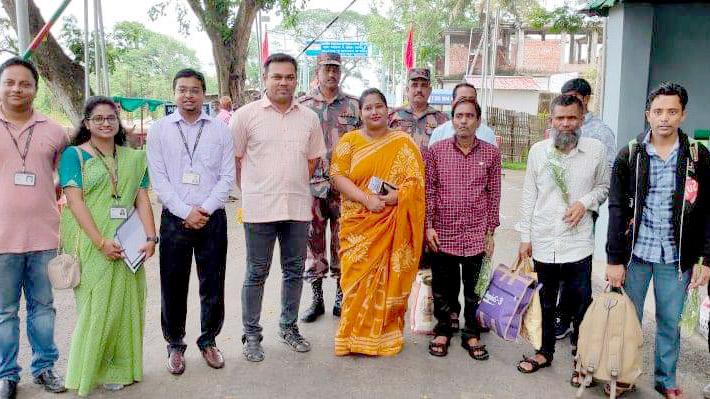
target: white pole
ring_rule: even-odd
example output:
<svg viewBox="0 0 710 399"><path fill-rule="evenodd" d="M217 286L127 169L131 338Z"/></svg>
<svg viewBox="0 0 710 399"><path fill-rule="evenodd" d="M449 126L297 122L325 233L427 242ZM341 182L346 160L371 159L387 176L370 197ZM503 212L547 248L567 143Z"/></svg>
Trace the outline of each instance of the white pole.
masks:
<svg viewBox="0 0 710 399"><path fill-rule="evenodd" d="M102 55L101 59L102 63L102 68L104 83L105 91L104 95L110 96L110 86L108 65L106 47L105 34L103 22L102 4L102 0L97 0L98 8L98 19L100 34L100 48Z"/></svg>
<svg viewBox="0 0 710 399"><path fill-rule="evenodd" d="M493 42L492 44L493 48L492 61L490 85L490 95L487 99L488 101L487 108L492 107L493 103L494 94L495 86L495 79L497 63L497 50L500 13L500 8L497 9L496 16L494 26L493 38Z"/></svg>
<svg viewBox="0 0 710 399"><path fill-rule="evenodd" d="M16 0L15 6L17 25L18 47L20 55L29 47L31 39L29 25L28 0Z"/></svg>
<svg viewBox="0 0 710 399"><path fill-rule="evenodd" d="M85 70L84 73L85 82L84 83L84 88L85 100L89 98L90 94L90 67L89 63L90 41L90 33L89 10L89 0L84 0L84 65Z"/></svg>
<svg viewBox="0 0 710 399"><path fill-rule="evenodd" d="M481 87L483 90L483 101L478 103L483 103L482 112L482 118L483 122L487 122L487 108L486 104L488 103L487 77L490 63L489 50L490 45L489 40L489 24L490 4L490 0L486 0L486 13L484 27L484 58L481 79Z"/></svg>
<svg viewBox="0 0 710 399"><path fill-rule="evenodd" d="M95 61L96 85L97 87L96 94L100 95L104 95L104 83L101 74L101 70L102 66L99 39L99 34L100 34L98 26L98 8L97 4L99 0L93 0L93 4L94 30L94 49Z"/></svg>

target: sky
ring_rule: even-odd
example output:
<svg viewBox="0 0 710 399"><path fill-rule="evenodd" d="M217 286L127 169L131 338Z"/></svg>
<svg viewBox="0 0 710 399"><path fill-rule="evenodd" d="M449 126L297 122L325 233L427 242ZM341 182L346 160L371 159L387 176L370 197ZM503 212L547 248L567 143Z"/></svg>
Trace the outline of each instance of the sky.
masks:
<svg viewBox="0 0 710 399"><path fill-rule="evenodd" d="M211 45L205 33L193 28L188 38L179 33L173 6L168 7L169 14L155 21L150 20L148 16L148 8L158 0L103 0L102 5L105 31L111 31L113 26L118 22L127 21L141 22L152 30L165 34L183 42L190 48L194 49L204 69L213 69L213 62ZM326 9L336 12L342 11L352 0L307 0L306 9ZM365 14L369 12L371 3L375 1L381 7L388 7L391 0L356 0L351 10ZM63 15L74 15L83 28L83 20L84 0L73 0ZM52 15L57 6L58 0L35 0L35 4L39 7L46 20ZM541 3L550 8L564 4L566 0L540 0ZM278 19L272 11L271 22L266 25L270 29L278 23ZM193 13L188 12L192 27L197 27L198 23ZM52 28L52 33L57 35L61 26L60 22ZM185 4L184 0L174 0Z"/></svg>
<svg viewBox="0 0 710 399"><path fill-rule="evenodd" d="M214 66L210 41L205 33L196 29L199 23L192 12L188 12L192 28L189 38L179 33L178 26L173 6L167 7L168 15L153 22L148 16L148 8L158 0L104 0L102 4L103 12L104 30L110 32L116 23L124 21L140 22L152 30L165 34L183 42L188 47L195 50L204 70L209 74L214 74L213 70ZM347 7L351 0L308 0L306 9L327 9L338 12ZM63 15L75 15L80 25L83 29L84 1L78 0L73 0ZM57 6L58 0L33 0L47 20L54 12ZM368 13L371 0L357 0L350 9L362 13ZM267 26L269 30L278 22L278 18L272 14L271 21ZM53 27L52 32L56 36L60 32L61 22Z"/></svg>

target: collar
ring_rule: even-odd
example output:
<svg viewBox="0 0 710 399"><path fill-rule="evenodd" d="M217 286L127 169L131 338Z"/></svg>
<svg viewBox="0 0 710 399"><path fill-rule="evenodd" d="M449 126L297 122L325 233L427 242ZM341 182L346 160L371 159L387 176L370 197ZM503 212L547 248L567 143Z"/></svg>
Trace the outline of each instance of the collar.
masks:
<svg viewBox="0 0 710 399"><path fill-rule="evenodd" d="M437 113L439 111L429 105L427 105L427 107L424 113L418 118L420 119L428 115ZM408 105L404 110L404 111L413 115L414 117L414 111L411 105Z"/></svg>
<svg viewBox="0 0 710 399"><path fill-rule="evenodd" d="M275 111L280 112L272 103L269 98L265 95L262 99L258 100L260 101L259 105L260 107L265 109L270 107L274 109ZM291 106L287 109L285 113L289 113L293 110L298 110L300 105L299 105L297 101L293 99Z"/></svg>
<svg viewBox="0 0 710 399"><path fill-rule="evenodd" d="M32 114L30 118L24 126L18 127L23 130L23 131L32 126L38 123L48 122L48 118L35 109L32 109ZM0 109L0 120L6 123L10 123L5 114Z"/></svg>
<svg viewBox="0 0 710 399"><path fill-rule="evenodd" d="M655 147L650 141L651 133L650 128L644 137L643 142L644 146L645 145L647 153L652 156L657 154ZM679 135L676 140L672 148L671 153L672 154L678 150L680 146L680 130Z"/></svg>
<svg viewBox="0 0 710 399"><path fill-rule="evenodd" d="M473 140L470 153L468 154L464 154L465 155L469 155L474 152L479 145L481 140L477 138L474 133ZM462 153L463 155L463 150L457 145L457 139L455 135L455 133L451 140L452 145L454 149Z"/></svg>
<svg viewBox="0 0 710 399"><path fill-rule="evenodd" d="M310 96L317 100L317 101L324 102L328 102L328 101L323 95L320 89L320 86L317 87L311 91ZM332 100L332 102L334 102L340 100L344 97L344 94L340 88L338 88L338 89L335 96Z"/></svg>
<svg viewBox="0 0 710 399"><path fill-rule="evenodd" d="M168 121L172 123L174 123L182 121L187 124L188 122L184 120L184 119L178 110L176 109L173 113L168 116ZM204 109L198 118L195 122L196 123L201 120L211 121L210 115L205 114Z"/></svg>
<svg viewBox="0 0 710 399"><path fill-rule="evenodd" d="M591 121L594 117L593 113L591 112L587 112L584 117L583 123L586 124Z"/></svg>

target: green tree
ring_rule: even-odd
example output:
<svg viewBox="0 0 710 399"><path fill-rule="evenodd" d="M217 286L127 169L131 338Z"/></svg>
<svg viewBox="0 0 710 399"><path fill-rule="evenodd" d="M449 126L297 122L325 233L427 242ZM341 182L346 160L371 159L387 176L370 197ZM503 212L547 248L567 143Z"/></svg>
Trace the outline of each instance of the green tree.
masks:
<svg viewBox="0 0 710 399"><path fill-rule="evenodd" d="M37 67L40 74L53 94L56 101L62 108L70 120L79 120L84 100L84 67L67 55L52 34L50 33L45 40L34 53L32 60ZM36 35L43 26L45 22L33 0L28 0L29 27L31 36ZM16 30L15 0L0 0L3 8L12 28Z"/></svg>
<svg viewBox="0 0 710 399"><path fill-rule="evenodd" d="M112 35L112 40L117 52L116 67L111 80L112 92L135 97L146 97L164 99L172 99L172 80L174 76L180 69L199 66L199 61L194 50L188 48L182 43L168 36L148 30L144 25L136 22L122 22L115 25Z"/></svg>
<svg viewBox="0 0 710 399"><path fill-rule="evenodd" d="M296 0L185 0L187 8L181 0L160 0L151 7L150 16L154 19L165 15L167 9L171 4L175 7L182 32L187 33L191 29L187 15L188 6L198 19L201 28L205 31L211 42L216 69L220 95L229 95L237 104L241 103L242 95L245 88L247 61L252 24L259 10L268 10L274 7L278 7L287 20L294 17L296 10ZM301 0L302 7L306 0Z"/></svg>

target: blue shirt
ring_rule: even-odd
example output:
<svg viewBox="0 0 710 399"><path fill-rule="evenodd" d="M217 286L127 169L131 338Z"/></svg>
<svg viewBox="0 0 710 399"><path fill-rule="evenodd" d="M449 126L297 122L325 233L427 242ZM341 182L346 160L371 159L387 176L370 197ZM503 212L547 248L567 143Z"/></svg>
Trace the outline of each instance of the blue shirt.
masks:
<svg viewBox="0 0 710 399"><path fill-rule="evenodd" d="M674 238L672 217L673 213L673 195L675 190L679 143L675 144L671 153L665 161L658 155L654 147L650 142L650 133L644 140L646 150L650 157L649 174L649 187L634 248L633 254L644 261L654 263L674 263L678 261L678 248Z"/></svg>
<svg viewBox="0 0 710 399"><path fill-rule="evenodd" d="M589 111L585 116L581 129L582 133L582 137L587 137L599 140L604 145L606 152L606 158L610 169L612 168L616 157L616 138L614 132L599 118L595 116Z"/></svg>
<svg viewBox="0 0 710 399"><path fill-rule="evenodd" d="M447 122L439 126L433 131L428 144L429 149L434 143L453 137L455 133L455 130L451 121L447 121ZM481 124L476 131L476 137L481 140L497 147L496 137L494 131L488 126L482 123Z"/></svg>
<svg viewBox="0 0 710 399"><path fill-rule="evenodd" d="M149 173L153 187L161 202L173 215L186 219L193 207L202 207L210 214L219 209L223 208L234 185L236 172L235 167L234 142L227 126L222 122L212 118L203 112L195 123L190 123L184 120L177 109L173 114L168 115L154 123L149 130L147 138L147 153ZM194 185L183 183L182 178L186 172L199 174L199 184ZM192 153L201 126L203 126L200 140L191 160L181 136L180 129L184 133L187 145Z"/></svg>

